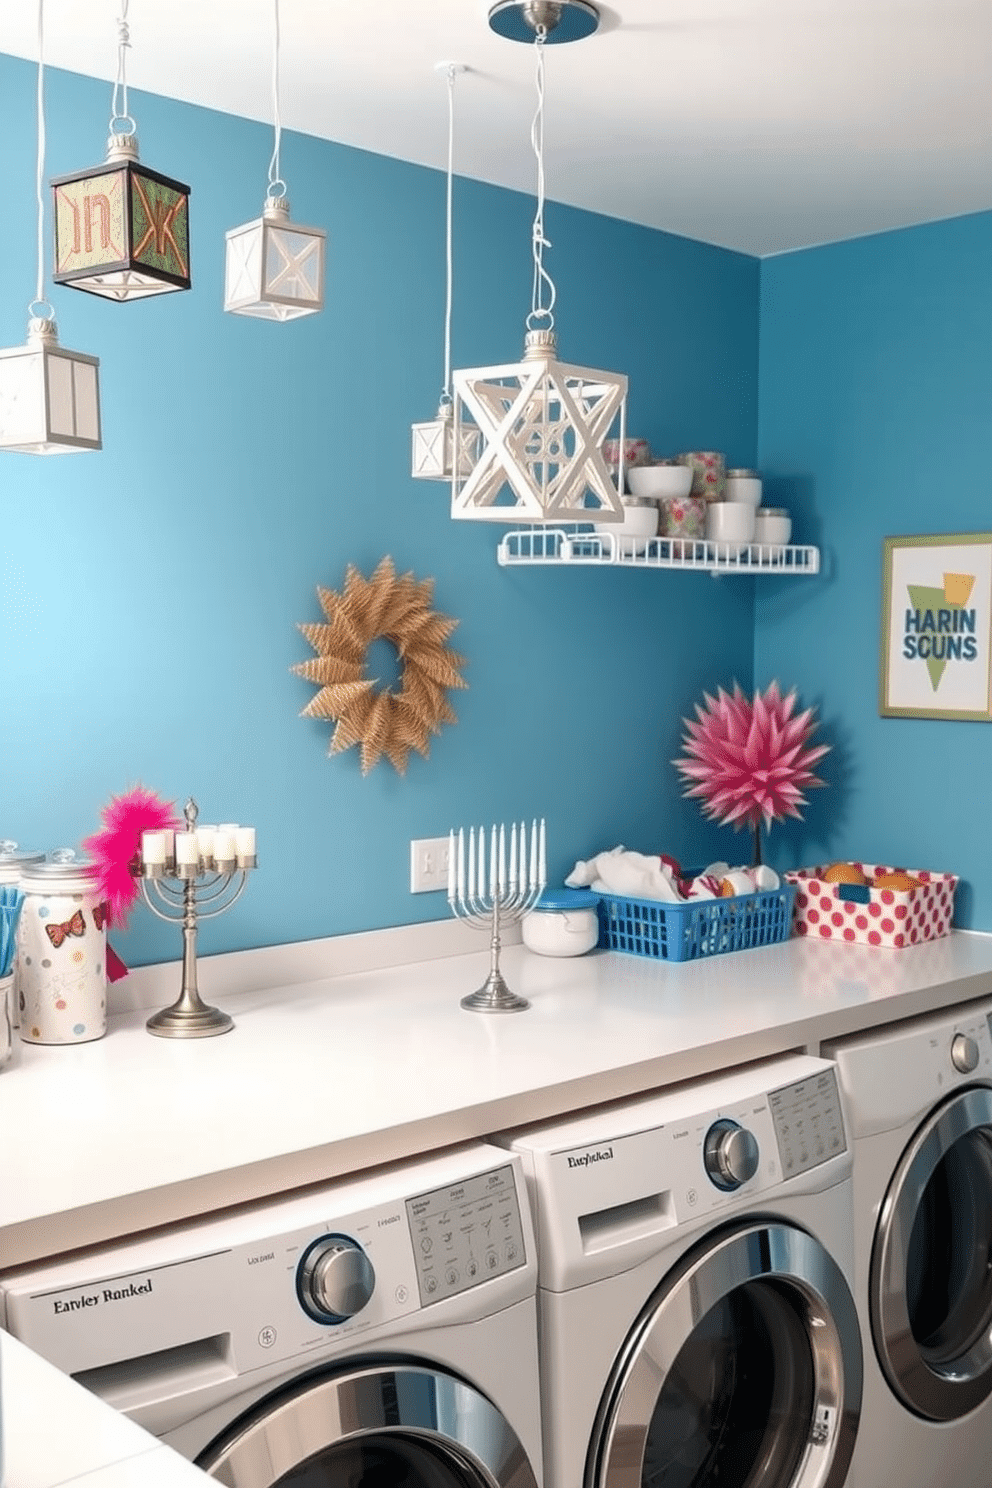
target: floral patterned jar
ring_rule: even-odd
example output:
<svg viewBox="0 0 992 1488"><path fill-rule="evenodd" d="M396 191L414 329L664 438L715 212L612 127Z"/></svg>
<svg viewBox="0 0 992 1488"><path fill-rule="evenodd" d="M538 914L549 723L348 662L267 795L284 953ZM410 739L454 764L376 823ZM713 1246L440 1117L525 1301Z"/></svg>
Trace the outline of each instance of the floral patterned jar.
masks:
<svg viewBox="0 0 992 1488"><path fill-rule="evenodd" d="M18 926L16 984L22 1041L41 1044L71 1044L99 1039L106 1031L106 909L95 883L95 867L80 860L39 862L24 869L19 883L25 895Z"/></svg>
<svg viewBox="0 0 992 1488"><path fill-rule="evenodd" d="M683 452L677 457L678 463L691 466L693 473L693 482L690 494L703 497L708 501L724 500L726 476L725 456L721 453L707 451Z"/></svg>

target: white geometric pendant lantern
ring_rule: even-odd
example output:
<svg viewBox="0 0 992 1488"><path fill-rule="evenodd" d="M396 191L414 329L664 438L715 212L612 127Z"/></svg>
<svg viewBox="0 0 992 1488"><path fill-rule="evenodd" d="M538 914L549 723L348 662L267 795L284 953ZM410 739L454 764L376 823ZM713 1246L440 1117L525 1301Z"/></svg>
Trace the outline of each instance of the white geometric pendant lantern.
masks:
<svg viewBox="0 0 992 1488"><path fill-rule="evenodd" d="M412 424L412 475L416 478L450 481L456 468L459 478L468 478L478 459L481 448L481 433L477 426L463 418L456 437L452 402L440 403L436 419Z"/></svg>
<svg viewBox="0 0 992 1488"><path fill-rule="evenodd" d="M277 321L286 321L322 311L324 302L324 275L326 232L322 229L292 223L289 218L289 203L285 197L268 196L261 217L226 233L225 311Z"/></svg>
<svg viewBox="0 0 992 1488"><path fill-rule="evenodd" d="M461 519L534 522L623 520L624 510L602 453L602 443L616 423L624 438L627 377L572 365L557 361L555 336L552 330L529 330L522 363L454 372L454 438L458 438L465 419L482 434L482 452L467 478L455 477L452 486L452 516Z"/></svg>
<svg viewBox="0 0 992 1488"><path fill-rule="evenodd" d="M624 507L601 450L610 433L625 438L627 377L558 361L554 325L555 285L544 264L544 250L550 246L544 231L545 183L544 154L544 48L555 31L557 42L575 41L592 34L598 24L598 10L586 0L500 0L489 13L490 28L512 41L530 40L535 52L537 107L530 134L537 162L537 200L531 236L533 267L531 311L527 317L524 356L521 362L454 372L454 445L457 449L464 428L477 428L483 445L470 472L452 472L451 516L456 519L530 523L623 521Z"/></svg>
<svg viewBox="0 0 992 1488"><path fill-rule="evenodd" d="M54 319L34 318L29 322L26 346L0 350L0 449L34 454L56 454L101 448L98 378L98 358L59 347Z"/></svg>

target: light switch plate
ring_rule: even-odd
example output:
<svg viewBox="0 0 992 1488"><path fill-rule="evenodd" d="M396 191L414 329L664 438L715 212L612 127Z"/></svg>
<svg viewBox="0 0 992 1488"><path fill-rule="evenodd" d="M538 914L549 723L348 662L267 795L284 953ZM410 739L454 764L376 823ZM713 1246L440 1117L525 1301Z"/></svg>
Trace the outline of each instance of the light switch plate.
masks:
<svg viewBox="0 0 992 1488"><path fill-rule="evenodd" d="M445 837L413 840L410 845L410 892L447 891L448 879L449 838Z"/></svg>

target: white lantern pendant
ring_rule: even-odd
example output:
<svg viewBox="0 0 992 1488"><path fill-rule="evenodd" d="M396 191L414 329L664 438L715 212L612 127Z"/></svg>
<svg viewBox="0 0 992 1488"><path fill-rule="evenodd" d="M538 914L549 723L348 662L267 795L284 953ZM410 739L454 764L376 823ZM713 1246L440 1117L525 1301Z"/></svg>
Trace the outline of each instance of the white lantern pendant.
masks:
<svg viewBox="0 0 992 1488"><path fill-rule="evenodd" d="M274 146L269 167L268 190L261 217L226 233L225 311L281 322L316 313L323 310L326 238L324 229L291 223L285 184L280 175L281 124L279 102L279 0L273 0L274 16L273 83Z"/></svg>
<svg viewBox="0 0 992 1488"><path fill-rule="evenodd" d="M43 297L44 275L43 225L44 221L44 45L43 0L38 0L37 15L38 47L36 191L37 223L37 293L28 308L28 338L24 346L0 349L0 450L42 455L101 449L101 439L97 357L62 349L58 342L53 309Z"/></svg>
<svg viewBox="0 0 992 1488"><path fill-rule="evenodd" d="M611 431L624 438L627 377L558 361L554 325L555 286L544 265L544 249L550 246L544 234L544 43L566 14L571 32L560 39L573 40L594 31L599 14L583 0L563 0L562 5L530 0L522 4L499 3L490 14L490 27L513 40L523 39L521 24L531 31L536 54L537 108L531 132L537 163L537 208L532 230L533 286L523 362L454 372L454 444L457 448L463 428L479 428L483 449L470 472L453 472L451 514L456 519L514 522L622 522L624 509L601 449Z"/></svg>
<svg viewBox="0 0 992 1488"><path fill-rule="evenodd" d="M446 186L446 288L444 334L444 383L436 419L412 424L412 477L450 482L456 471L460 477L468 477L479 457L481 436L477 427L463 418L456 438L451 393L450 341L452 303L452 219L454 131L454 87L456 75L466 70L463 64L448 62L437 65L446 71L448 84L448 144Z"/></svg>

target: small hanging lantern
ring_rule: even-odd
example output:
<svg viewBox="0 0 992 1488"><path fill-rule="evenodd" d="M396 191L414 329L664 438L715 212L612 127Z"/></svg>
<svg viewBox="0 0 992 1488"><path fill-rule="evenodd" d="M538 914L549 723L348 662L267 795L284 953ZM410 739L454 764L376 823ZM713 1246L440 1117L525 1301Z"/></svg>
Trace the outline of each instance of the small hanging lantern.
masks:
<svg viewBox="0 0 992 1488"><path fill-rule="evenodd" d="M0 350L0 450L46 455L101 448L101 440L97 357L59 347L53 309L44 298L43 201L44 159L44 31L43 0L37 0L38 35L36 193L37 219L37 295L28 307L28 339L24 346Z"/></svg>
<svg viewBox="0 0 992 1488"><path fill-rule="evenodd" d="M261 217L226 233L225 311L284 322L323 310L326 234L323 229L291 223L285 183L280 176L281 122L279 104L279 0L274 0L273 98L274 146L269 166L268 191Z"/></svg>
<svg viewBox="0 0 992 1488"><path fill-rule="evenodd" d="M42 316L29 319L27 343L21 347L0 350L0 449L23 453L52 454L101 448L101 440L97 357L70 351L59 346L55 320Z"/></svg>
<svg viewBox="0 0 992 1488"><path fill-rule="evenodd" d="M456 440L451 392L450 339L452 295L452 220L454 121L454 84L456 75L466 70L463 64L449 62L437 65L446 69L448 81L448 148L446 186L446 293L444 335L444 383L436 419L412 424L412 474L414 478L451 481L455 473L463 478L470 474L478 459L481 446L480 430L463 417Z"/></svg>
<svg viewBox="0 0 992 1488"><path fill-rule="evenodd" d="M625 433L626 376L559 362L554 327L555 286L544 264L544 249L550 246L544 234L544 45L551 32L564 20L560 41L571 41L592 33L598 23L598 12L584 0L501 0L490 13L489 25L500 34L516 41L531 35L536 54L537 109L532 126L532 140L537 162L537 205L532 231L533 275L532 306L526 322L524 359L519 363L454 372L453 442L457 449L464 428L479 429L483 447L471 470L453 472L451 516L458 519L522 522L622 522L624 507L602 453L603 443L616 423L621 440Z"/></svg>
<svg viewBox="0 0 992 1488"><path fill-rule="evenodd" d="M125 53L130 45L126 1L122 0L122 15L118 23L118 74L114 89L106 160L99 166L53 178L55 233L55 282L121 302L191 288L188 213L189 186L140 164L135 122L128 114Z"/></svg>

